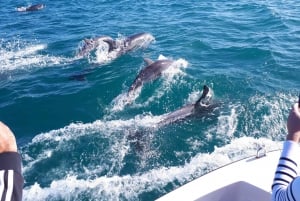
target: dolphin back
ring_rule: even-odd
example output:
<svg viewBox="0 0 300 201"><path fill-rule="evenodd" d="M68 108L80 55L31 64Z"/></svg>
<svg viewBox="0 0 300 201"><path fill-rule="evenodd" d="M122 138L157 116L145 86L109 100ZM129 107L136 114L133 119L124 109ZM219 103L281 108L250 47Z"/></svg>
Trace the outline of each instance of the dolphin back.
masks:
<svg viewBox="0 0 300 201"><path fill-rule="evenodd" d="M164 115L163 116L162 120L159 122L159 126L165 125L179 121L186 118L190 116L194 113L194 104L190 104L172 112L168 113Z"/></svg>
<svg viewBox="0 0 300 201"><path fill-rule="evenodd" d="M143 32L142 33L138 33L127 37L124 44L126 51L131 51L136 49L139 48L148 46L150 42L151 43L155 38L149 33Z"/></svg>
<svg viewBox="0 0 300 201"><path fill-rule="evenodd" d="M172 65L174 61L170 60L159 60L157 61L156 61L147 66L139 72L138 76L135 79L128 92L130 92L137 89L138 88L143 85L143 83L152 81L158 78L162 73L165 70Z"/></svg>
<svg viewBox="0 0 300 201"><path fill-rule="evenodd" d="M175 122L186 118L192 116L201 116L201 114L209 112L209 111L214 108L209 106L212 95L210 92L210 88L205 85L204 85L202 94L200 98L194 103L196 104L190 104L186 105L179 109L169 113L165 114L162 119L159 123L160 126Z"/></svg>
<svg viewBox="0 0 300 201"><path fill-rule="evenodd" d="M44 4L34 4L36 5L32 5L27 7L18 7L16 10L19 12L33 11L37 11L43 9L45 7Z"/></svg>
<svg viewBox="0 0 300 201"><path fill-rule="evenodd" d="M26 11L35 11L40 10L44 8L44 5L42 4L35 4L37 5L33 5L27 8Z"/></svg>

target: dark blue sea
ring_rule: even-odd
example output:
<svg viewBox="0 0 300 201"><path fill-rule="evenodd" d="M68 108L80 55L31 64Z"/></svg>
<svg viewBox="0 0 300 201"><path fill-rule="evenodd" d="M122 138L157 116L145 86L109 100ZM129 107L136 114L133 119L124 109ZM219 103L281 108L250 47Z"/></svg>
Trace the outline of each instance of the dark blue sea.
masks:
<svg viewBox="0 0 300 201"><path fill-rule="evenodd" d="M24 200L33 201L88 200L151 201L212 170L236 160L255 154L258 148L264 147L267 151L280 148L285 137L287 116L300 91L300 0L239 0L235 1L219 0L206 1L192 0L187 1L171 0L161 1L97 0L93 1L61 0L27 1L1 0L0 8L0 120L9 125L15 134L22 158L25 183L24 190ZM85 39L105 35L117 39L141 32L151 33L156 39L147 46L125 54L113 60L103 63L98 50L86 57L80 59L75 56ZM178 65L154 81L145 84L132 104L124 105L122 99L140 70L145 67L144 57L154 60L164 57L178 61ZM215 109L199 116L162 126L156 126L162 115L194 102L201 95L203 84L213 89L213 102L218 103ZM18 12L17 8L37 3L45 4L44 9L32 12Z"/></svg>

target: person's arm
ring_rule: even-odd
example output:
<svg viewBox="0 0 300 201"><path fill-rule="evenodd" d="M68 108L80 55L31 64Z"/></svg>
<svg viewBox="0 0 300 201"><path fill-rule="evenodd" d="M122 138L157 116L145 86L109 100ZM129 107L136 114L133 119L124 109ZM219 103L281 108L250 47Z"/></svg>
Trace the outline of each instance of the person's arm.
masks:
<svg viewBox="0 0 300 201"><path fill-rule="evenodd" d="M17 151L17 147L15 137L9 128L4 124L0 121L0 200L11 201L22 201L22 194L24 181L23 178L21 166L21 157Z"/></svg>
<svg viewBox="0 0 300 201"><path fill-rule="evenodd" d="M294 104L292 109L288 118L287 126L288 130L288 134L284 143L283 148L276 171L272 186L272 201L300 201L300 190L299 192L300 184L300 177L298 177L298 172L300 164L300 148L298 144L300 139L300 111L298 107L298 104Z"/></svg>
<svg viewBox="0 0 300 201"><path fill-rule="evenodd" d="M300 149L299 144L293 141L285 141L283 146L283 150L280 157L278 165L276 170L275 175L272 186L272 200L275 201L286 201L284 200L296 201L300 200L300 194L295 191L294 189L298 187L299 189L300 181L300 177L297 177L298 167L300 165L297 159L298 159L300 153Z"/></svg>

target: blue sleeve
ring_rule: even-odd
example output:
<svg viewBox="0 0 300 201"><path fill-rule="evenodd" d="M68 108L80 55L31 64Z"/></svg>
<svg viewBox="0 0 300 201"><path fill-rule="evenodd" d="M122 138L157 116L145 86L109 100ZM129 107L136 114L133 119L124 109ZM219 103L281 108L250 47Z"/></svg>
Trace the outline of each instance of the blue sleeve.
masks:
<svg viewBox="0 0 300 201"><path fill-rule="evenodd" d="M300 156L300 148L297 142L290 141L285 141L284 143L282 152L277 166L272 186L272 201L300 201L300 194L299 190L300 186L300 177L298 177L298 168Z"/></svg>
<svg viewBox="0 0 300 201"><path fill-rule="evenodd" d="M21 159L20 155L16 152L6 152L0 154L0 200L22 201L22 196L24 181L21 168Z"/></svg>

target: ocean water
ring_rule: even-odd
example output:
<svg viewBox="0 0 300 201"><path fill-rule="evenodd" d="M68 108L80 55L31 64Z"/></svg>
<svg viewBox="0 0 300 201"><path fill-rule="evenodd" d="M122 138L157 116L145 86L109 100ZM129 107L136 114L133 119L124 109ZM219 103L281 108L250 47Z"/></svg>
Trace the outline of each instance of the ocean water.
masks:
<svg viewBox="0 0 300 201"><path fill-rule="evenodd" d="M280 149L286 134L286 121L290 107L295 102L300 91L300 2L295 0L248 0L228 1L224 0L202 1L135 1L121 0L75 1L44 0L45 8L35 12L16 12L18 7L39 3L35 1L17 1L7 0L0 3L0 120L9 125L15 134L23 162L23 171L25 180L24 200L134 200L151 201L194 179L214 169L231 162L255 154L259 146L268 150ZM101 50L95 51L85 58L75 57L84 39L104 35L119 39L140 32L149 32L156 38L148 46L123 55L103 64ZM163 56L177 61L177 65L155 81L145 84L131 104L124 104L123 98L138 73L145 65L143 58L157 59ZM156 126L163 114L173 111L198 99L205 84L214 91L213 101L218 105L214 110L196 117L160 127ZM86 74L83 80L71 79L80 74Z"/></svg>

